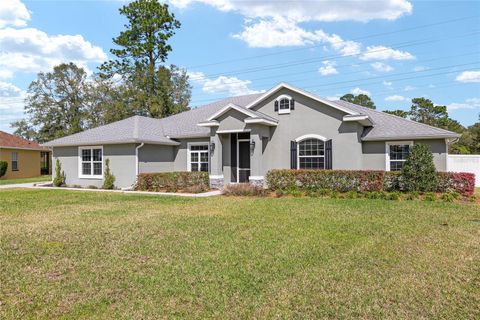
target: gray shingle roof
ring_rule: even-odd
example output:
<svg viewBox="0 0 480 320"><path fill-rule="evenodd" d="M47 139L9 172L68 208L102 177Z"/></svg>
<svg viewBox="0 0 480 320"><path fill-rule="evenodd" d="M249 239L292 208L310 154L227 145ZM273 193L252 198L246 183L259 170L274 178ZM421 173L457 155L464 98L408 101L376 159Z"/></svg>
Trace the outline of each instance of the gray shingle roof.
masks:
<svg viewBox="0 0 480 320"><path fill-rule="evenodd" d="M135 143L140 143L142 142L154 144L178 145L179 143L166 137L159 120L140 116L135 116L126 119L68 136L45 143L44 146L50 147L59 146L85 145L106 144Z"/></svg>
<svg viewBox="0 0 480 320"><path fill-rule="evenodd" d="M369 127L365 129L361 139L365 141L396 139L398 140L405 139L418 139L441 138L455 138L460 136L459 134L446 130L434 127L424 124L386 113L340 100L333 102L351 110L369 116L369 117L373 123L373 127Z"/></svg>
<svg viewBox="0 0 480 320"><path fill-rule="evenodd" d="M138 143L144 142L154 144L176 145L180 144L173 139L201 137L208 137L210 133L210 128L197 126L197 124L207 119L227 105L231 103L243 108L263 95L262 93L227 98L175 115L162 119L155 119L137 116L96 128L48 142L43 145L48 147L59 146L92 145L99 144ZM339 100L331 102L356 114L367 115L373 123L373 127L366 127L361 139L365 141L384 140L447 138L457 138L458 134L442 129L433 127L375 110ZM257 117L278 123L278 120L258 111L249 109L249 113L254 113Z"/></svg>

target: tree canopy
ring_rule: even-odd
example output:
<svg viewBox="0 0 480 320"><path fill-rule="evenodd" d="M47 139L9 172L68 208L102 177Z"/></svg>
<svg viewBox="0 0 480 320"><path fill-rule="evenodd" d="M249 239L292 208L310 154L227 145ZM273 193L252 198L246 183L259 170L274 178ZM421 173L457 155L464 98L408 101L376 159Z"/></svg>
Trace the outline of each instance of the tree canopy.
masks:
<svg viewBox="0 0 480 320"><path fill-rule="evenodd" d="M377 109L374 103L368 95L364 94L355 95L350 93L344 95L339 99L341 100L356 104L373 109Z"/></svg>

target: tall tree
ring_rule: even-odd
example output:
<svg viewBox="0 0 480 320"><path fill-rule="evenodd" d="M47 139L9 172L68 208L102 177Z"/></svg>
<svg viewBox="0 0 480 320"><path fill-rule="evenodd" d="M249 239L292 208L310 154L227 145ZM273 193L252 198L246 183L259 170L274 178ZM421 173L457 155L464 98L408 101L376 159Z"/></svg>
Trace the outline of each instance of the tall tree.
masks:
<svg viewBox="0 0 480 320"><path fill-rule="evenodd" d="M14 134L28 140L37 140L37 134L34 128L32 128L30 124L24 119L13 122L13 123L10 124L10 126L15 129Z"/></svg>
<svg viewBox="0 0 480 320"><path fill-rule="evenodd" d="M435 106L432 101L426 98L420 97L422 98L413 98L412 101L411 109L409 114L411 119L418 122L430 125L439 127L443 127L447 126L448 122L448 115L446 106Z"/></svg>
<svg viewBox="0 0 480 320"><path fill-rule="evenodd" d="M373 109L377 109L374 103L368 95L364 94L355 95L350 93L344 95L339 99L341 100L349 102L356 104Z"/></svg>
<svg viewBox="0 0 480 320"><path fill-rule="evenodd" d="M119 12L127 18L127 23L124 30L113 41L118 48L109 50L117 59L103 64L100 69L104 78L120 75L128 88L129 98L136 113L154 117L163 117L186 110L191 94L191 90L185 71L173 66L167 68L163 64L172 48L167 42L180 26L180 22L176 20L174 14L170 13L167 4L163 4L156 0L136 0L122 7Z"/></svg>
<svg viewBox="0 0 480 320"><path fill-rule="evenodd" d="M85 100L86 72L81 68L72 63L55 66L52 72L43 73L39 73L36 80L31 83L27 91L28 95L25 101L25 112L29 120L16 122L12 124L17 133L24 135L32 135L32 130L35 130L35 140L42 142L79 132L83 130L85 106Z"/></svg>

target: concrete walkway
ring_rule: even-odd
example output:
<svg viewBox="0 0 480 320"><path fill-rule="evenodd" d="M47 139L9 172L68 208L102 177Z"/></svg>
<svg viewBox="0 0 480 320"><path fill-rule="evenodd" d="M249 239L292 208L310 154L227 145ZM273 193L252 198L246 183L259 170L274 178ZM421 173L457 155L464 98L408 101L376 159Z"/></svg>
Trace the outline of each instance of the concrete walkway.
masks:
<svg viewBox="0 0 480 320"><path fill-rule="evenodd" d="M10 184L0 185L0 189L13 188L28 188L35 187L35 184L39 184L41 182L38 182L34 183L26 183L14 184Z"/></svg>
<svg viewBox="0 0 480 320"><path fill-rule="evenodd" d="M158 192L136 191L114 190L97 189L75 188L63 188L48 186L41 186L42 183L26 183L22 184L1 185L0 188L4 189L9 188L27 188L38 189L61 190L77 191L92 192L98 192L121 193L126 194L149 195L177 196L182 197L208 197L221 195L223 193L219 190L215 190L203 193L197 193L199 194L191 193L178 193Z"/></svg>

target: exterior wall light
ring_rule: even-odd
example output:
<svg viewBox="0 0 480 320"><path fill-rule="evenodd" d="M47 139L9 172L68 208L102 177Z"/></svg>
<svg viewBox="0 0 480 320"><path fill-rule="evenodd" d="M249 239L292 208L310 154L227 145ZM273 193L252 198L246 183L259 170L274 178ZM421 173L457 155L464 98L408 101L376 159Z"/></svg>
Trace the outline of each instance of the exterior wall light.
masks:
<svg viewBox="0 0 480 320"><path fill-rule="evenodd" d="M253 153L255 148L255 141L253 140L251 140L250 145L250 149L251 153Z"/></svg>
<svg viewBox="0 0 480 320"><path fill-rule="evenodd" d="M213 142L211 143L210 144L210 152L213 153L215 149L215 143Z"/></svg>

